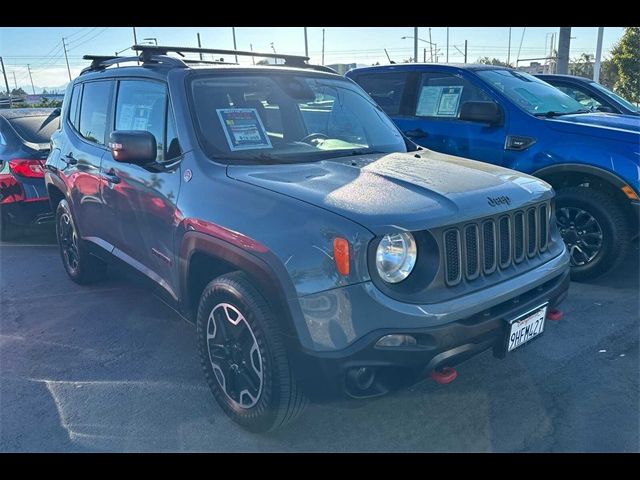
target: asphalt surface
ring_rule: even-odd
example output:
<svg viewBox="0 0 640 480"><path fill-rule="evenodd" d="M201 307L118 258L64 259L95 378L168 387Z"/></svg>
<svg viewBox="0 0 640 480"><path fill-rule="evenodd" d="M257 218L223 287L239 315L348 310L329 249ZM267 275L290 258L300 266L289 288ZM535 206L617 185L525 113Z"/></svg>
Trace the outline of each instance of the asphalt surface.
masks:
<svg viewBox="0 0 640 480"><path fill-rule="evenodd" d="M572 283L569 297L563 306L565 317L559 322L548 321L544 337L498 361L488 352L458 367L458 379L444 387L428 380L396 394L362 404L338 403L310 406L302 418L285 430L264 436L247 433L225 417L208 390L197 359L194 328L180 318L125 272L114 272L106 282L86 288L73 284L64 273L56 248L47 237L29 237L17 244L0 244L0 451L305 451L340 452L363 451L502 452L535 451L574 452L578 451L639 452L640 401L638 244L622 268L590 284Z"/></svg>

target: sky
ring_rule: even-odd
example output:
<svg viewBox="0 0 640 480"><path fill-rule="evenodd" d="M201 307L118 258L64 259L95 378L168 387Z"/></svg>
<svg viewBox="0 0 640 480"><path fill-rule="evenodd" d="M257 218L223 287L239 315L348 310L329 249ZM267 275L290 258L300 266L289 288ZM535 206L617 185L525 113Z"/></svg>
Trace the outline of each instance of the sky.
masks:
<svg viewBox="0 0 640 480"><path fill-rule="evenodd" d="M132 52L128 49L133 43L133 27L0 27L0 54L3 58L10 88L14 88L14 73L16 85L31 93L28 64L35 88L62 88L69 80L62 42L64 36L69 60L71 78L75 77L89 63L81 59L84 54L99 54L108 55L124 50L122 56ZM312 63L322 63L323 29L325 47L324 64L343 63L356 63L366 65L388 63L385 47L391 59L398 62L413 56L413 38L404 38L413 36L413 27L308 27L308 48ZM509 50L509 27L449 27L449 62L463 62L464 41L468 41L468 61L473 62L484 56L494 57L506 62ZM232 27L135 27L138 43L154 37L159 44L197 47L197 33L200 33L202 46L210 48L233 49ZM296 54L305 54L303 27L235 27L237 49ZM551 45L551 36L555 33L555 44L557 49L559 27L512 27L510 61L548 56ZM447 27L418 27L419 47L419 60L423 60L424 47L427 61L431 58L430 47L436 49L439 62L446 62ZM570 57L577 57L583 52L595 54L598 27L572 27ZM603 39L603 56L607 57L612 47L622 35L623 27L605 27ZM251 63L251 58L241 58L239 63ZM528 59L519 65L529 65ZM5 90L5 86L0 83L0 90Z"/></svg>

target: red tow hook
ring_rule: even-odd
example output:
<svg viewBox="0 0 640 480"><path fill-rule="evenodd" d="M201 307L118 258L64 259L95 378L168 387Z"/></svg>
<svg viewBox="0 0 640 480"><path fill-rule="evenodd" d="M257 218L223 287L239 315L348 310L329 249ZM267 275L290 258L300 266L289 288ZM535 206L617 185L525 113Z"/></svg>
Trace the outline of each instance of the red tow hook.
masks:
<svg viewBox="0 0 640 480"><path fill-rule="evenodd" d="M562 319L564 314L563 311L559 310L551 310L547 312L547 318L552 321L558 321Z"/></svg>
<svg viewBox="0 0 640 480"><path fill-rule="evenodd" d="M454 368L450 367L445 367L441 369L436 369L432 370L431 375L432 380L439 384L447 384L453 382L457 376L457 372Z"/></svg>

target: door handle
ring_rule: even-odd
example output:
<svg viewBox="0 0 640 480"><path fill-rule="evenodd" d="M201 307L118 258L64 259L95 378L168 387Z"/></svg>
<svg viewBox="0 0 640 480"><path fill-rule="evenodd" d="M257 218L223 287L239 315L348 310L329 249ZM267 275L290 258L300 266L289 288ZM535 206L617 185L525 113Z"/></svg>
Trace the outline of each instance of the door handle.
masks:
<svg viewBox="0 0 640 480"><path fill-rule="evenodd" d="M406 131L405 135L410 138L424 138L428 136L428 133L419 128L418 129Z"/></svg>
<svg viewBox="0 0 640 480"><path fill-rule="evenodd" d="M109 171L104 174L103 173L103 178L109 182L109 183L116 184L120 183L121 179L117 175L113 169L110 169Z"/></svg>
<svg viewBox="0 0 640 480"><path fill-rule="evenodd" d="M72 151L71 153L70 151L67 155L62 157L62 160L69 165L76 165L78 162L78 160L74 158Z"/></svg>

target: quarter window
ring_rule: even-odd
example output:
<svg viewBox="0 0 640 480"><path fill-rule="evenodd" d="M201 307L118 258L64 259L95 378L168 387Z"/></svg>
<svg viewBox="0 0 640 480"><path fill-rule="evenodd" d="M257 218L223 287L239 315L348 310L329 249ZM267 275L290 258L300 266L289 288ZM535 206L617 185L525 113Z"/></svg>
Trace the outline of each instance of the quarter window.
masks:
<svg viewBox="0 0 640 480"><path fill-rule="evenodd" d="M71 124L78 130L78 122L77 113L80 95L81 89L81 85L76 85L73 89L72 93L69 107L67 113L68 119Z"/></svg>
<svg viewBox="0 0 640 480"><path fill-rule="evenodd" d="M107 128L108 109L110 100L112 83L108 81L101 81L97 82L89 82L83 85L82 102L80 111L79 126L79 131L82 136L89 141L102 145L104 145Z"/></svg>
<svg viewBox="0 0 640 480"><path fill-rule="evenodd" d="M115 130L141 130L150 132L155 138L157 147L157 154L156 161L164 161L165 149L165 142L164 129L167 98L166 86L159 83L139 80L120 81L116 106L115 125Z"/></svg>
<svg viewBox="0 0 640 480"><path fill-rule="evenodd" d="M492 101L489 97L479 88L460 76L445 73L431 72L422 74L419 86L415 110L415 115L421 117L459 118L461 104L468 101Z"/></svg>
<svg viewBox="0 0 640 480"><path fill-rule="evenodd" d="M399 115L400 108L408 77L408 73L396 72L394 73L372 74L361 75L357 78L357 82L388 115Z"/></svg>

